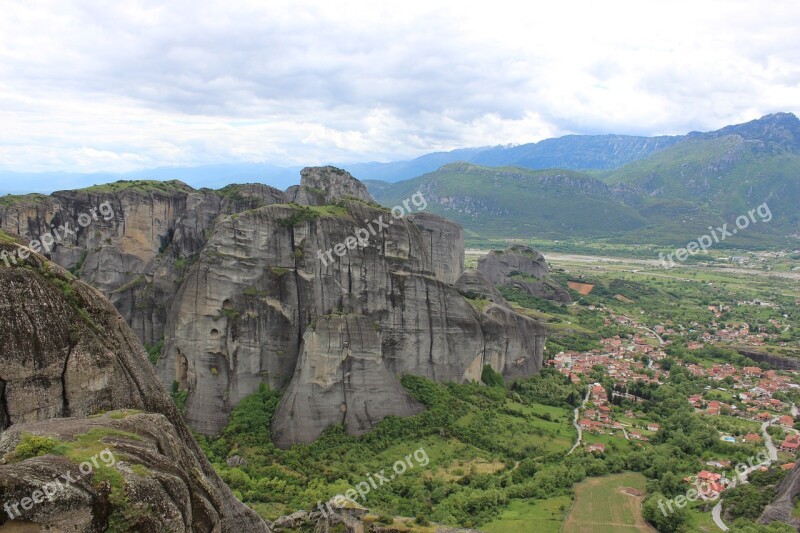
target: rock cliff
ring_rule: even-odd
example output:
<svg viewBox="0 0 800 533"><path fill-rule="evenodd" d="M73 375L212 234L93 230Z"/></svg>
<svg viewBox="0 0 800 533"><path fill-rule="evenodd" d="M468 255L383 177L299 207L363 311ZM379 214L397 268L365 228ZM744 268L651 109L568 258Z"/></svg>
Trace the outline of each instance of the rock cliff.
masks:
<svg viewBox="0 0 800 533"><path fill-rule="evenodd" d="M777 521L788 523L796 528L800 531L800 519L793 512L795 507L795 503L800 493L800 466L796 466L778 486L776 490L776 496L765 509L760 518L760 523L767 524Z"/></svg>
<svg viewBox="0 0 800 533"><path fill-rule="evenodd" d="M563 303L568 303L572 301L568 291L549 277L549 268L544 257L541 253L527 246L514 245L504 250L493 250L479 260L478 269L492 284L500 286L511 286L522 290L530 295Z"/></svg>
<svg viewBox="0 0 800 533"><path fill-rule="evenodd" d="M111 304L95 290L71 276L67 271L32 253L7 267L0 263L0 343L0 403L3 421L0 430L0 501L21 504L0 514L0 531L45 530L96 532L109 530L162 531L270 531L266 524L234 497L209 464L156 375L139 340ZM47 500L25 505L23 498L35 497L36 490L67 473L77 480ZM95 464L93 475L78 471L80 464L107 447L118 458L114 465ZM18 248L3 237L0 241L0 253L16 252Z"/></svg>
<svg viewBox="0 0 800 533"><path fill-rule="evenodd" d="M280 446L312 440L330 424L344 424L349 433L362 433L388 414L407 415L420 410L399 386L399 378L407 372L440 381L479 380L483 365L490 364L510 378L531 374L540 369L545 332L541 324L516 314L501 301L488 305L464 297L455 286L464 269L463 233L459 225L425 212L422 196L406 204L403 217L374 203L362 184L340 169L322 167L303 170L301 185L282 192L262 185L230 186L218 191L194 190L179 182L125 182L76 191L17 198L0 206L0 227L29 240L101 204L114 215L100 216L68 241L55 244L49 255L107 295L141 339L151 345L164 342L156 370L164 385L189 392L184 416L192 427L204 434L216 434L225 424L232 407L264 383L286 392L274 418L273 435Z"/></svg>

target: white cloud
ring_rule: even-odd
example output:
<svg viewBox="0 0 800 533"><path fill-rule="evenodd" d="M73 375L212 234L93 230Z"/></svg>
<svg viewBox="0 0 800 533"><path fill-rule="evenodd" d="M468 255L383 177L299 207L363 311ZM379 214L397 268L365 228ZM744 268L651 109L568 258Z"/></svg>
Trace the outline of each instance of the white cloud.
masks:
<svg viewBox="0 0 800 533"><path fill-rule="evenodd" d="M711 129L776 111L799 111L796 95L800 86L800 14L792 0L771 1L769 8L741 0L680 1L566 1L557 3L397 1L377 2L147 1L104 3L60 0L28 3L0 1L0 170L124 171L155 166L251 161L298 165L335 161L391 160L460 147L533 141L567 133L680 133L694 129Z"/></svg>

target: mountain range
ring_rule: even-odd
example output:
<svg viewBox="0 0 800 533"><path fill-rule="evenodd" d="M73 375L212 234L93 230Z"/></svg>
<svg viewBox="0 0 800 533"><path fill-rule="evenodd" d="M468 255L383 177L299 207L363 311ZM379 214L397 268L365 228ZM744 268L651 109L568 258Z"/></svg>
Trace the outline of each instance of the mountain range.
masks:
<svg viewBox="0 0 800 533"><path fill-rule="evenodd" d="M681 137L655 138L651 144L632 143L614 157L617 162L626 158L630 161L616 168L578 171L566 168L535 170L512 166L490 167L467 162L452 163L413 179L395 183L372 180L366 182L373 196L384 205L394 205L418 190L425 195L432 211L457 221L464 226L467 240L485 238L545 238L604 237L621 242L638 243L679 244L707 233L709 226L733 225L738 216L745 216L759 205L770 216L752 217L746 231L742 231L726 243L745 247L790 242L799 231L800 177L800 120L793 114L779 113L746 123L704 133L694 132ZM641 155L650 150L649 154L636 160L633 151ZM611 157L609 144L605 155Z"/></svg>

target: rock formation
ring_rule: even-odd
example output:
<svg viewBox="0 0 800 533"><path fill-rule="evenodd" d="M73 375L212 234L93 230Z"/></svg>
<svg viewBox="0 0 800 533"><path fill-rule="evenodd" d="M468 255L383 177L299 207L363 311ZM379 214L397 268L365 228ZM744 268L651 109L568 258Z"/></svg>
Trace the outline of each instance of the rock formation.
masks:
<svg viewBox="0 0 800 533"><path fill-rule="evenodd" d="M303 170L301 185L282 192L262 185L230 186L218 191L194 190L179 182L125 182L76 191L16 198L0 209L0 226L28 240L105 202L113 207L113 216L100 217L68 241L55 245L50 256L104 292L147 345L164 341L157 371L164 385L189 392L184 415L191 426L205 435L221 431L233 406L263 383L286 392L273 420L274 439L282 446L312 440L330 424L344 424L348 433L362 433L388 414L409 415L421 408L400 388L399 379L406 372L440 381L479 381L483 365L490 364L508 377L530 375L540 369L545 331L537 322L514 313L502 301L489 305L467 299L453 285L462 275L464 258L463 233L459 225L423 211L423 201L407 205L404 218L374 203L363 185L341 169L322 167Z"/></svg>
<svg viewBox="0 0 800 533"><path fill-rule="evenodd" d="M549 268L543 255L530 247L519 245L514 245L504 250L493 250L479 260L478 269L492 284L499 286L511 286L522 290L530 295L563 303L568 303L572 301L568 291L549 277Z"/></svg>
<svg viewBox="0 0 800 533"><path fill-rule="evenodd" d="M796 500L800 494L800 465L797 465L778 486L776 490L776 495L763 512L760 518L760 523L767 524L777 521L788 523L796 528L800 531L800 519L793 512Z"/></svg>
<svg viewBox="0 0 800 533"><path fill-rule="evenodd" d="M72 473L77 481L50 500L0 513L0 531L26 527L89 532L110 530L175 531L270 531L265 523L238 501L218 477L189 432L172 400L163 390L139 340L111 304L95 290L72 277L68 272L32 252L26 259L16 258L9 267L0 264L0 337L0 404L3 418L0 436L0 502L20 502L65 473ZM77 475L81 457L108 447L119 459L114 466L100 465L96 476ZM35 437L53 439L59 448L19 458L20 445ZM4 238L0 240L0 253L16 252L17 247Z"/></svg>

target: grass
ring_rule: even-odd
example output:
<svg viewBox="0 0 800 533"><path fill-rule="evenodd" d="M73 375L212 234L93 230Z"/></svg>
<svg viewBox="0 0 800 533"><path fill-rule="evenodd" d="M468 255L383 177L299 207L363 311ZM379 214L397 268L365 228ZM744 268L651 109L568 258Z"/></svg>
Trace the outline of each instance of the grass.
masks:
<svg viewBox="0 0 800 533"><path fill-rule="evenodd" d="M572 498L568 496L560 496L543 500L512 500L497 519L481 526L480 530L489 533L505 533L511 531L522 533L559 533L562 524L572 502Z"/></svg>
<svg viewBox="0 0 800 533"><path fill-rule="evenodd" d="M12 206L28 201L35 203L43 200L47 198L47 196L43 194L37 193L30 193L32 194L19 195L7 194L9 195L0 196L0 206Z"/></svg>
<svg viewBox="0 0 800 533"><path fill-rule="evenodd" d="M112 193L126 191L133 191L149 193L156 192L163 192L167 193L174 192L187 192L186 186L175 180L167 181L145 180L121 180L111 183L94 185L79 190L84 192L97 193Z"/></svg>
<svg viewBox="0 0 800 533"><path fill-rule="evenodd" d="M641 517L641 497L630 495L625 492L626 487L645 492L646 480L641 474L631 473L621 474L588 479L575 486L575 501L561 531L571 533L610 533L633 532L655 532Z"/></svg>

